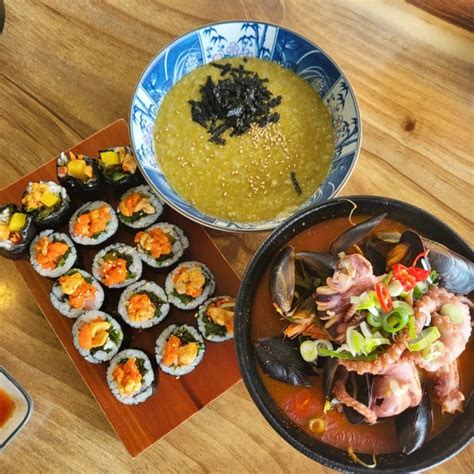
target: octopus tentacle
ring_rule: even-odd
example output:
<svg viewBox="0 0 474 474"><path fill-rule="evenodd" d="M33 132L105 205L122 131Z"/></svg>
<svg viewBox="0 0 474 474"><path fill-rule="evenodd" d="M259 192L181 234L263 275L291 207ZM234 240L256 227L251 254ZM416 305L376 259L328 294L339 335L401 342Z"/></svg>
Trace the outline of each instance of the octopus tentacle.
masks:
<svg viewBox="0 0 474 474"><path fill-rule="evenodd" d="M346 383L348 375L348 371L344 371L334 384L333 393L341 403L352 408L365 417L365 418L369 424L374 424L377 419L375 412L365 405L357 400L350 396L346 389Z"/></svg>
<svg viewBox="0 0 474 474"><path fill-rule="evenodd" d="M361 361L339 360L339 364L343 366L348 370L357 372L360 375L367 373L376 375L384 372L392 365L400 360L406 349L406 342L408 338L408 331L404 330L400 334L395 342L383 353L374 361Z"/></svg>
<svg viewBox="0 0 474 474"><path fill-rule="evenodd" d="M440 405L443 413L455 413L455 411L462 411L462 405L465 398L461 391L459 389L459 374L457 361L454 361L440 368L436 372L428 373L428 377L431 379L433 386L433 392L435 399Z"/></svg>

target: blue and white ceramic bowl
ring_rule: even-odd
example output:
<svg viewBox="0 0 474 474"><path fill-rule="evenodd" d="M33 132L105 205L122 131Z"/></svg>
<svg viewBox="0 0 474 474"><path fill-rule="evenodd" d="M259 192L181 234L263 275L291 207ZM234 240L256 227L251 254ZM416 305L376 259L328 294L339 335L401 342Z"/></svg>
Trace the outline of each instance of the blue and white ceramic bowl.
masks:
<svg viewBox="0 0 474 474"><path fill-rule="evenodd" d="M286 218L250 223L242 223L223 220L205 214L191 205L170 186L155 157L153 133L155 122L162 99L175 83L192 70L211 61L232 56L256 57L278 63L293 70L311 84L327 106L335 129L335 151L330 170L324 181L314 194L301 207L319 203L334 197L348 179L355 165L361 146L361 122L357 100L347 78L326 52L300 35L285 28L262 22L240 21L231 21L207 25L187 33L173 41L152 59L140 78L132 97L130 115L130 130L132 143L140 169L148 182L169 205L187 217L206 226L229 231L260 231L276 228Z"/></svg>

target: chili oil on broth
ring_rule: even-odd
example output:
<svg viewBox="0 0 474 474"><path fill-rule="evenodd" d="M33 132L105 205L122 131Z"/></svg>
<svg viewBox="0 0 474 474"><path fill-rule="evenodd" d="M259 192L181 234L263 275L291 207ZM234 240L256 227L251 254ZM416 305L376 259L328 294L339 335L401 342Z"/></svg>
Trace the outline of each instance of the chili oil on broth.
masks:
<svg viewBox="0 0 474 474"><path fill-rule="evenodd" d="M287 215L297 208L313 194L328 173L334 151L334 134L330 116L323 103L311 85L292 71L272 62L251 58L244 62L242 58L226 58L215 63L229 63L233 66L244 65L245 69L256 72L262 78L268 78L267 87L275 96L282 95L282 103L271 110L280 114L280 120L263 128L256 126L250 131L239 136L229 136L229 132L224 133L225 145L210 142L207 130L192 120L189 100L199 100L200 88L210 75L215 82L220 79L221 70L207 64L190 72L174 85L164 98L159 110L155 126L155 152L159 163L167 179L175 190L197 208L208 215L237 222L257 222ZM294 172L302 193L298 194L290 176Z"/></svg>
<svg viewBox="0 0 474 474"><path fill-rule="evenodd" d="M390 418L374 425L355 425L348 422L344 414L336 409L323 414L324 400L322 385L322 377L309 377L312 386L308 388L294 386L272 379L258 366L259 373L266 388L276 403L286 415L309 434L326 443L345 450L352 448L355 452L384 454L398 452L401 450L396 433L394 418ZM251 336L253 341L266 337L279 336L287 324L274 310L268 289L269 271L267 270L259 282L252 311L251 324ZM294 237L289 243L297 251L327 251L332 241L352 225L347 218L341 217L328 220L313 226ZM474 355L474 342L471 338L465 350L458 359L460 378L460 389L466 396L474 387L474 371L468 369ZM456 415L442 414L438 404L433 403L433 425L429 440L439 434L452 422ZM294 415L292 401L303 393L307 399L300 402L313 407L313 413L304 419ZM386 219L377 227L376 231L397 231L402 232L408 228L395 220ZM322 435L317 435L309 429L308 420L317 417L323 417L327 428ZM372 216L357 216L352 219L353 224L360 222ZM421 379L424 374L420 372Z"/></svg>

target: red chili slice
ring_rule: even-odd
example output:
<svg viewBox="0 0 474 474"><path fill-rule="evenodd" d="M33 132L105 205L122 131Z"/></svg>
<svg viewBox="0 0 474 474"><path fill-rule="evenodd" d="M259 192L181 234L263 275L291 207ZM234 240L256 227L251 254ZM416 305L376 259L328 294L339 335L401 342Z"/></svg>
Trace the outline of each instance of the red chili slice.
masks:
<svg viewBox="0 0 474 474"><path fill-rule="evenodd" d="M377 296L382 308L384 312L389 312L393 307L393 302L387 286L384 285L383 282L378 282L375 287Z"/></svg>
<svg viewBox="0 0 474 474"><path fill-rule="evenodd" d="M412 266L413 267L415 267L420 259L423 258L427 257L428 253L429 253L429 249L425 251L418 254L413 261Z"/></svg>
<svg viewBox="0 0 474 474"><path fill-rule="evenodd" d="M408 291L415 287L417 281L415 276L410 274L408 270L409 270L404 264L397 263L392 266L393 274L394 278L400 282L405 290Z"/></svg>
<svg viewBox="0 0 474 474"><path fill-rule="evenodd" d="M431 272L429 271L431 270L425 270L421 268L412 266L414 267L407 268L408 273L415 278L417 282L426 280L429 276Z"/></svg>

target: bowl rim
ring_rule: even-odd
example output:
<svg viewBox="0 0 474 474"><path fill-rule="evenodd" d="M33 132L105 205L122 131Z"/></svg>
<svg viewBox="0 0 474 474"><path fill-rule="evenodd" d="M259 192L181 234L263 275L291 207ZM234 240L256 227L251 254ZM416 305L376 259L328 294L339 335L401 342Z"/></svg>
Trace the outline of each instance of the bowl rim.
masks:
<svg viewBox="0 0 474 474"><path fill-rule="evenodd" d="M222 25L232 23L238 23L251 22L274 27L298 36L315 48L322 52L340 73L346 83L354 103L355 113L358 121L359 137L350 168L347 171L342 180L327 199L331 199L337 196L349 180L359 159L362 146L363 132L362 116L357 96L343 68L326 51L304 35L277 23L248 19L233 19L231 20L217 21L204 24L184 32L167 43L151 58L140 74L132 93L129 106L129 136L131 145L136 157L136 149L132 132L133 114L133 105L138 89L144 78L159 56L174 43L193 33L211 26ZM267 220L249 223L225 220L217 217L220 221L244 226L239 228L227 227L211 222L207 222L183 209L165 196L152 181L144 170L141 162L136 160L141 173L147 183L159 196L165 203L187 218L206 227L227 232L259 232L273 230L277 228L289 218L301 211L316 204L308 204L309 200L313 197L329 174L328 172L321 183L315 190L311 196L294 211L288 215L280 219ZM214 217L202 211L201 212L210 218ZM335 160L333 155L331 163Z"/></svg>
<svg viewBox="0 0 474 474"><path fill-rule="evenodd" d="M256 271L262 256L271 251L277 238L291 232L291 228L303 221L305 218L326 208L337 206L342 202L355 202L360 201L371 204L388 205L394 208L398 207L408 214L414 212L423 214L430 220L448 231L456 242L472 257L473 249L454 229L429 212L423 209L406 202L381 196L369 195L350 195L329 200L302 210L292 216L266 237L257 250L248 264L241 280L241 285L236 299L235 316L235 342L238 362L240 367L242 378L249 394L262 415L275 431L293 447L311 459L323 465L339 471L359 473L372 473L376 472L393 473L419 472L439 465L452 458L467 446L474 438L474 430L466 431L447 449L440 453L433 456L430 460L418 462L408 467L390 467L383 469L370 469L329 458L309 448L288 430L276 415L275 408L268 405L265 399L265 387L263 391L256 385L263 384L261 376L257 374L257 382L253 375L254 369L252 364L258 365L254 356L250 359L249 354L252 350L250 338L250 325L245 322L246 318L241 309L244 304L249 301L253 302L255 290L249 290L248 282L252 274ZM474 400L474 395L466 398L465 411L457 416L450 424L463 417L467 407L471 406L471 417ZM297 231L293 230L291 235L285 242L304 231L300 229ZM278 248L286 244L280 242ZM253 289L258 284L254 281Z"/></svg>

